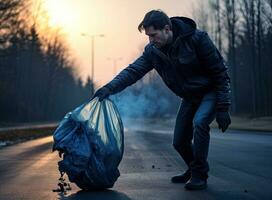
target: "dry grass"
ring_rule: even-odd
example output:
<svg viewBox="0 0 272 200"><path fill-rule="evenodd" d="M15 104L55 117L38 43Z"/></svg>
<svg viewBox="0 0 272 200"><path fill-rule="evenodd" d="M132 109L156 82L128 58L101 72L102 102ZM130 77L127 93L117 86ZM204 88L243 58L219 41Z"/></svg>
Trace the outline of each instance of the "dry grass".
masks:
<svg viewBox="0 0 272 200"><path fill-rule="evenodd" d="M46 128L41 128L16 130L1 131L0 134L0 142L3 142L16 143L20 141L24 141L37 138L48 136L53 134L56 128L57 127L44 127Z"/></svg>

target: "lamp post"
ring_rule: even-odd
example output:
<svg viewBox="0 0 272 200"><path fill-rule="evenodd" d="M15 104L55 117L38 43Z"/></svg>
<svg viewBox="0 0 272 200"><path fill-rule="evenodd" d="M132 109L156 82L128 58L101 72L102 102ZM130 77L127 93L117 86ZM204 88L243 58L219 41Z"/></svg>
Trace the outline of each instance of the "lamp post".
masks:
<svg viewBox="0 0 272 200"><path fill-rule="evenodd" d="M90 37L91 37L91 78L93 83L92 85L91 92L93 96L94 92L94 65L95 47L94 49L95 45L95 37L105 37L105 35L103 34L98 34L92 35L84 33L81 33L81 36Z"/></svg>
<svg viewBox="0 0 272 200"><path fill-rule="evenodd" d="M117 62L122 60L122 58L121 57L117 58L109 58L111 57L107 58L107 60L112 60L113 62L113 75L115 76L117 73Z"/></svg>

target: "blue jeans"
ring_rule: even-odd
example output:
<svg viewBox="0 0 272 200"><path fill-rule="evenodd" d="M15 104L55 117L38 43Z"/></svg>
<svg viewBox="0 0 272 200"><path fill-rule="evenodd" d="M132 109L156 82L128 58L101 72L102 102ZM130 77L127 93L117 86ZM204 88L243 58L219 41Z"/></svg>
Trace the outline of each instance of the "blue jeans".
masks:
<svg viewBox="0 0 272 200"><path fill-rule="evenodd" d="M213 90L205 95L200 102L194 103L187 101L183 99L180 105L180 107L177 115L174 133L173 144L174 147L183 159L189 168L192 172L192 176L195 177L206 180L208 177L209 166L207 161L209 145L210 137L210 129L209 125L215 118L215 113L216 95L214 90Z"/></svg>

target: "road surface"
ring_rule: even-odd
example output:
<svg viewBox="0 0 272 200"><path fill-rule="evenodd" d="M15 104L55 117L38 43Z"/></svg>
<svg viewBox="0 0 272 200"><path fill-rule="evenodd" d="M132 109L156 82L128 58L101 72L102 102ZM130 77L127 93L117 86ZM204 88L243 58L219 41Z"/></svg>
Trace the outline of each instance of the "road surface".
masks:
<svg viewBox="0 0 272 200"><path fill-rule="evenodd" d="M106 191L96 192L82 192L76 186L72 184L72 190L65 195L53 192L52 189L55 189L59 175L57 168L58 155L51 152L52 141L52 137L48 137L18 144L0 149L0 199L3 200L49 200L53 199L70 200L84 199L107 200L164 200L217 199L272 199L272 133L241 132L229 130L227 133L219 133L217 129L211 130L211 138L209 155L210 171L208 182L208 189L200 191L188 191L184 189L184 184L174 184L170 182L170 177L186 169L184 164L172 147L172 130L167 128L163 129L141 129L143 130L127 129L125 133L125 151L123 159L119 167L121 175L112 189Z"/></svg>

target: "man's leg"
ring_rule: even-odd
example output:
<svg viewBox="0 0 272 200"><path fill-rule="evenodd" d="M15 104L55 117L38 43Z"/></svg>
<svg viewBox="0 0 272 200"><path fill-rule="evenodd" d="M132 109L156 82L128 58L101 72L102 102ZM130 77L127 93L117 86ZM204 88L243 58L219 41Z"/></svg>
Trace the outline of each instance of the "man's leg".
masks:
<svg viewBox="0 0 272 200"><path fill-rule="evenodd" d="M209 128L210 123L214 120L215 116L215 110L216 96L215 91L212 91L205 95L202 100L197 110L193 119L193 142L194 160L191 164L192 172L192 177L198 178L204 180L206 180L208 177L209 166L207 160L209 147L210 135L210 126Z"/></svg>
<svg viewBox="0 0 272 200"><path fill-rule="evenodd" d="M194 115L196 109L194 108L195 106L191 104L191 103L184 100L182 100L176 119L176 122L174 131L173 146L183 159L189 168L190 168L190 164L194 159L192 144L193 132L193 126L192 122Z"/></svg>

